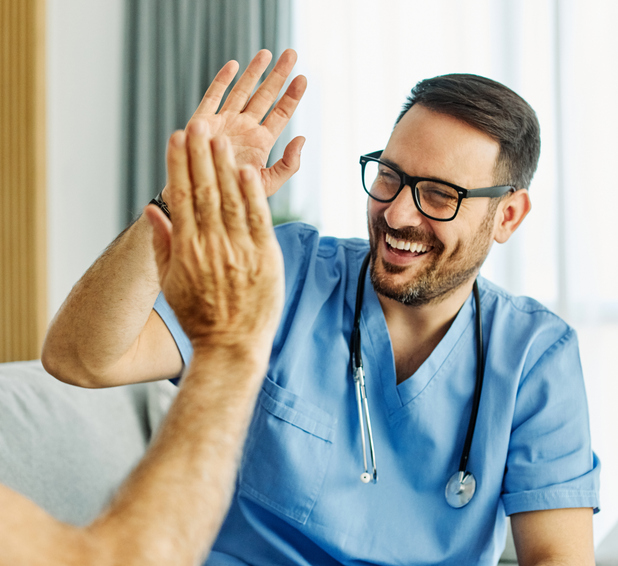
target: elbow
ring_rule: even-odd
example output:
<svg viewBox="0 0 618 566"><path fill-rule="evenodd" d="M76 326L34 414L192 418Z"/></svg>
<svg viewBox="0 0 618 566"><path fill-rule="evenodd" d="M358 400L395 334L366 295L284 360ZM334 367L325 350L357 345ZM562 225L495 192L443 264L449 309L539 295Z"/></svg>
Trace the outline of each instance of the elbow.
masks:
<svg viewBox="0 0 618 566"><path fill-rule="evenodd" d="M75 351L68 345L68 341L56 336L49 331L45 338L41 352L41 362L45 371L60 381L72 385L88 388L96 388L104 386L97 377L83 362Z"/></svg>

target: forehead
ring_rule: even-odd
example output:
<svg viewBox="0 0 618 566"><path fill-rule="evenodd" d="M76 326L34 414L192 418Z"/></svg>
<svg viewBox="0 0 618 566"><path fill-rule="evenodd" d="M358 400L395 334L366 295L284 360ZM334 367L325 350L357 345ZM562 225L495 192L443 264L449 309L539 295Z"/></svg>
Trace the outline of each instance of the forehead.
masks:
<svg viewBox="0 0 618 566"><path fill-rule="evenodd" d="M486 134L454 117L432 111L420 105L415 105L407 112L396 126L383 153L384 158L393 162L410 175L442 179L466 188L478 188L493 185L494 170L499 151L499 143Z"/></svg>

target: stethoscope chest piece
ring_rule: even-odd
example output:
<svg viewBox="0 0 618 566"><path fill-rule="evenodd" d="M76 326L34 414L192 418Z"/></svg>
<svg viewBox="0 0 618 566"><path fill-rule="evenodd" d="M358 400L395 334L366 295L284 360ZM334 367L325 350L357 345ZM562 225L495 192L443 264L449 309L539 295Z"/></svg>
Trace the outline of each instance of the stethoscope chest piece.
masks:
<svg viewBox="0 0 618 566"><path fill-rule="evenodd" d="M471 500L475 492L476 486L476 481L472 473L459 471L451 476L446 486L445 493L446 500L449 505L454 508L460 508L468 504Z"/></svg>

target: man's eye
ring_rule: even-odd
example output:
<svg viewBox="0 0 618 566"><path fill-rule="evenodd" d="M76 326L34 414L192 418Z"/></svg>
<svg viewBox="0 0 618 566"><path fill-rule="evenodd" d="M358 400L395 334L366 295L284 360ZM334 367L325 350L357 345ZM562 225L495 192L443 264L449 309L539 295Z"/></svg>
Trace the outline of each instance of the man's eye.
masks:
<svg viewBox="0 0 618 566"><path fill-rule="evenodd" d="M384 167L380 167L378 171L378 177L381 181L391 183L399 183L399 176L391 169Z"/></svg>
<svg viewBox="0 0 618 566"><path fill-rule="evenodd" d="M422 202L432 207L449 207L456 206L458 199L458 195L457 191L450 187L437 183L424 181L418 184L419 193Z"/></svg>
<svg viewBox="0 0 618 566"><path fill-rule="evenodd" d="M445 201L456 198L455 196L444 191L436 188L437 189L432 189L424 191L425 195L429 198L434 199L446 200Z"/></svg>

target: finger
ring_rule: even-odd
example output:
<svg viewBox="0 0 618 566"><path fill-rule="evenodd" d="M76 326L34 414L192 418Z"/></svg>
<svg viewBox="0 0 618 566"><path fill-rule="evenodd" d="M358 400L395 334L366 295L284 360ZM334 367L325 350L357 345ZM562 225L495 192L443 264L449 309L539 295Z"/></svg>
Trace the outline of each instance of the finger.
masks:
<svg viewBox="0 0 618 566"><path fill-rule="evenodd" d="M295 51L291 49L287 49L280 57L273 69L251 98L243 112L251 116L260 121L268 111L277 98L287 79L292 71L297 59L297 55Z"/></svg>
<svg viewBox="0 0 618 566"><path fill-rule="evenodd" d="M267 50L262 50L257 53L231 91L221 109L221 112L227 111L230 112L241 112L244 108L252 93L255 86L268 66L272 58L272 54Z"/></svg>
<svg viewBox="0 0 618 566"><path fill-rule="evenodd" d="M247 223L252 237L257 246L263 246L269 241L273 234L272 219L263 185L260 179L258 172L251 166L245 166L240 169L240 177L241 189L245 198L247 213Z"/></svg>
<svg viewBox="0 0 618 566"><path fill-rule="evenodd" d="M171 219L175 227L175 231L182 237L191 237L196 231L196 224L193 203L192 188L186 144L186 134L182 131L177 131L170 137L167 154L167 196L170 207Z"/></svg>
<svg viewBox="0 0 618 566"><path fill-rule="evenodd" d="M152 241L155 254L155 259L159 275L159 279L161 282L169 268L169 264L171 252L171 239L172 225L170 221L162 211L157 206L149 204L144 210L144 213L151 225L153 230L153 236Z"/></svg>
<svg viewBox="0 0 618 566"><path fill-rule="evenodd" d="M221 215L231 239L240 238L248 235L245 205L239 185L239 180L234 156L229 141L225 136L213 138L213 151L216 171L221 193Z"/></svg>
<svg viewBox="0 0 618 566"><path fill-rule="evenodd" d="M221 200L211 146L207 123L203 120L198 119L187 125L187 132L190 174L192 179L194 207L198 214L200 226L208 226L212 230L219 230L222 223L220 210L221 206Z"/></svg>
<svg viewBox="0 0 618 566"><path fill-rule="evenodd" d="M287 90L268 115L263 124L272 134L276 138L280 135L294 113L305 92L307 85L307 79L303 76L299 74L290 84Z"/></svg>
<svg viewBox="0 0 618 566"><path fill-rule="evenodd" d="M293 174L297 172L300 166L300 161L301 151L306 140L303 136L298 136L291 141L286 147L282 158L275 163L270 168L263 170L263 175L268 176L269 180L265 185L278 188L282 186Z"/></svg>
<svg viewBox="0 0 618 566"><path fill-rule="evenodd" d="M236 75L239 67L238 62L232 60L222 67L207 90L198 107L193 115L192 119L198 116L215 114L226 90Z"/></svg>

